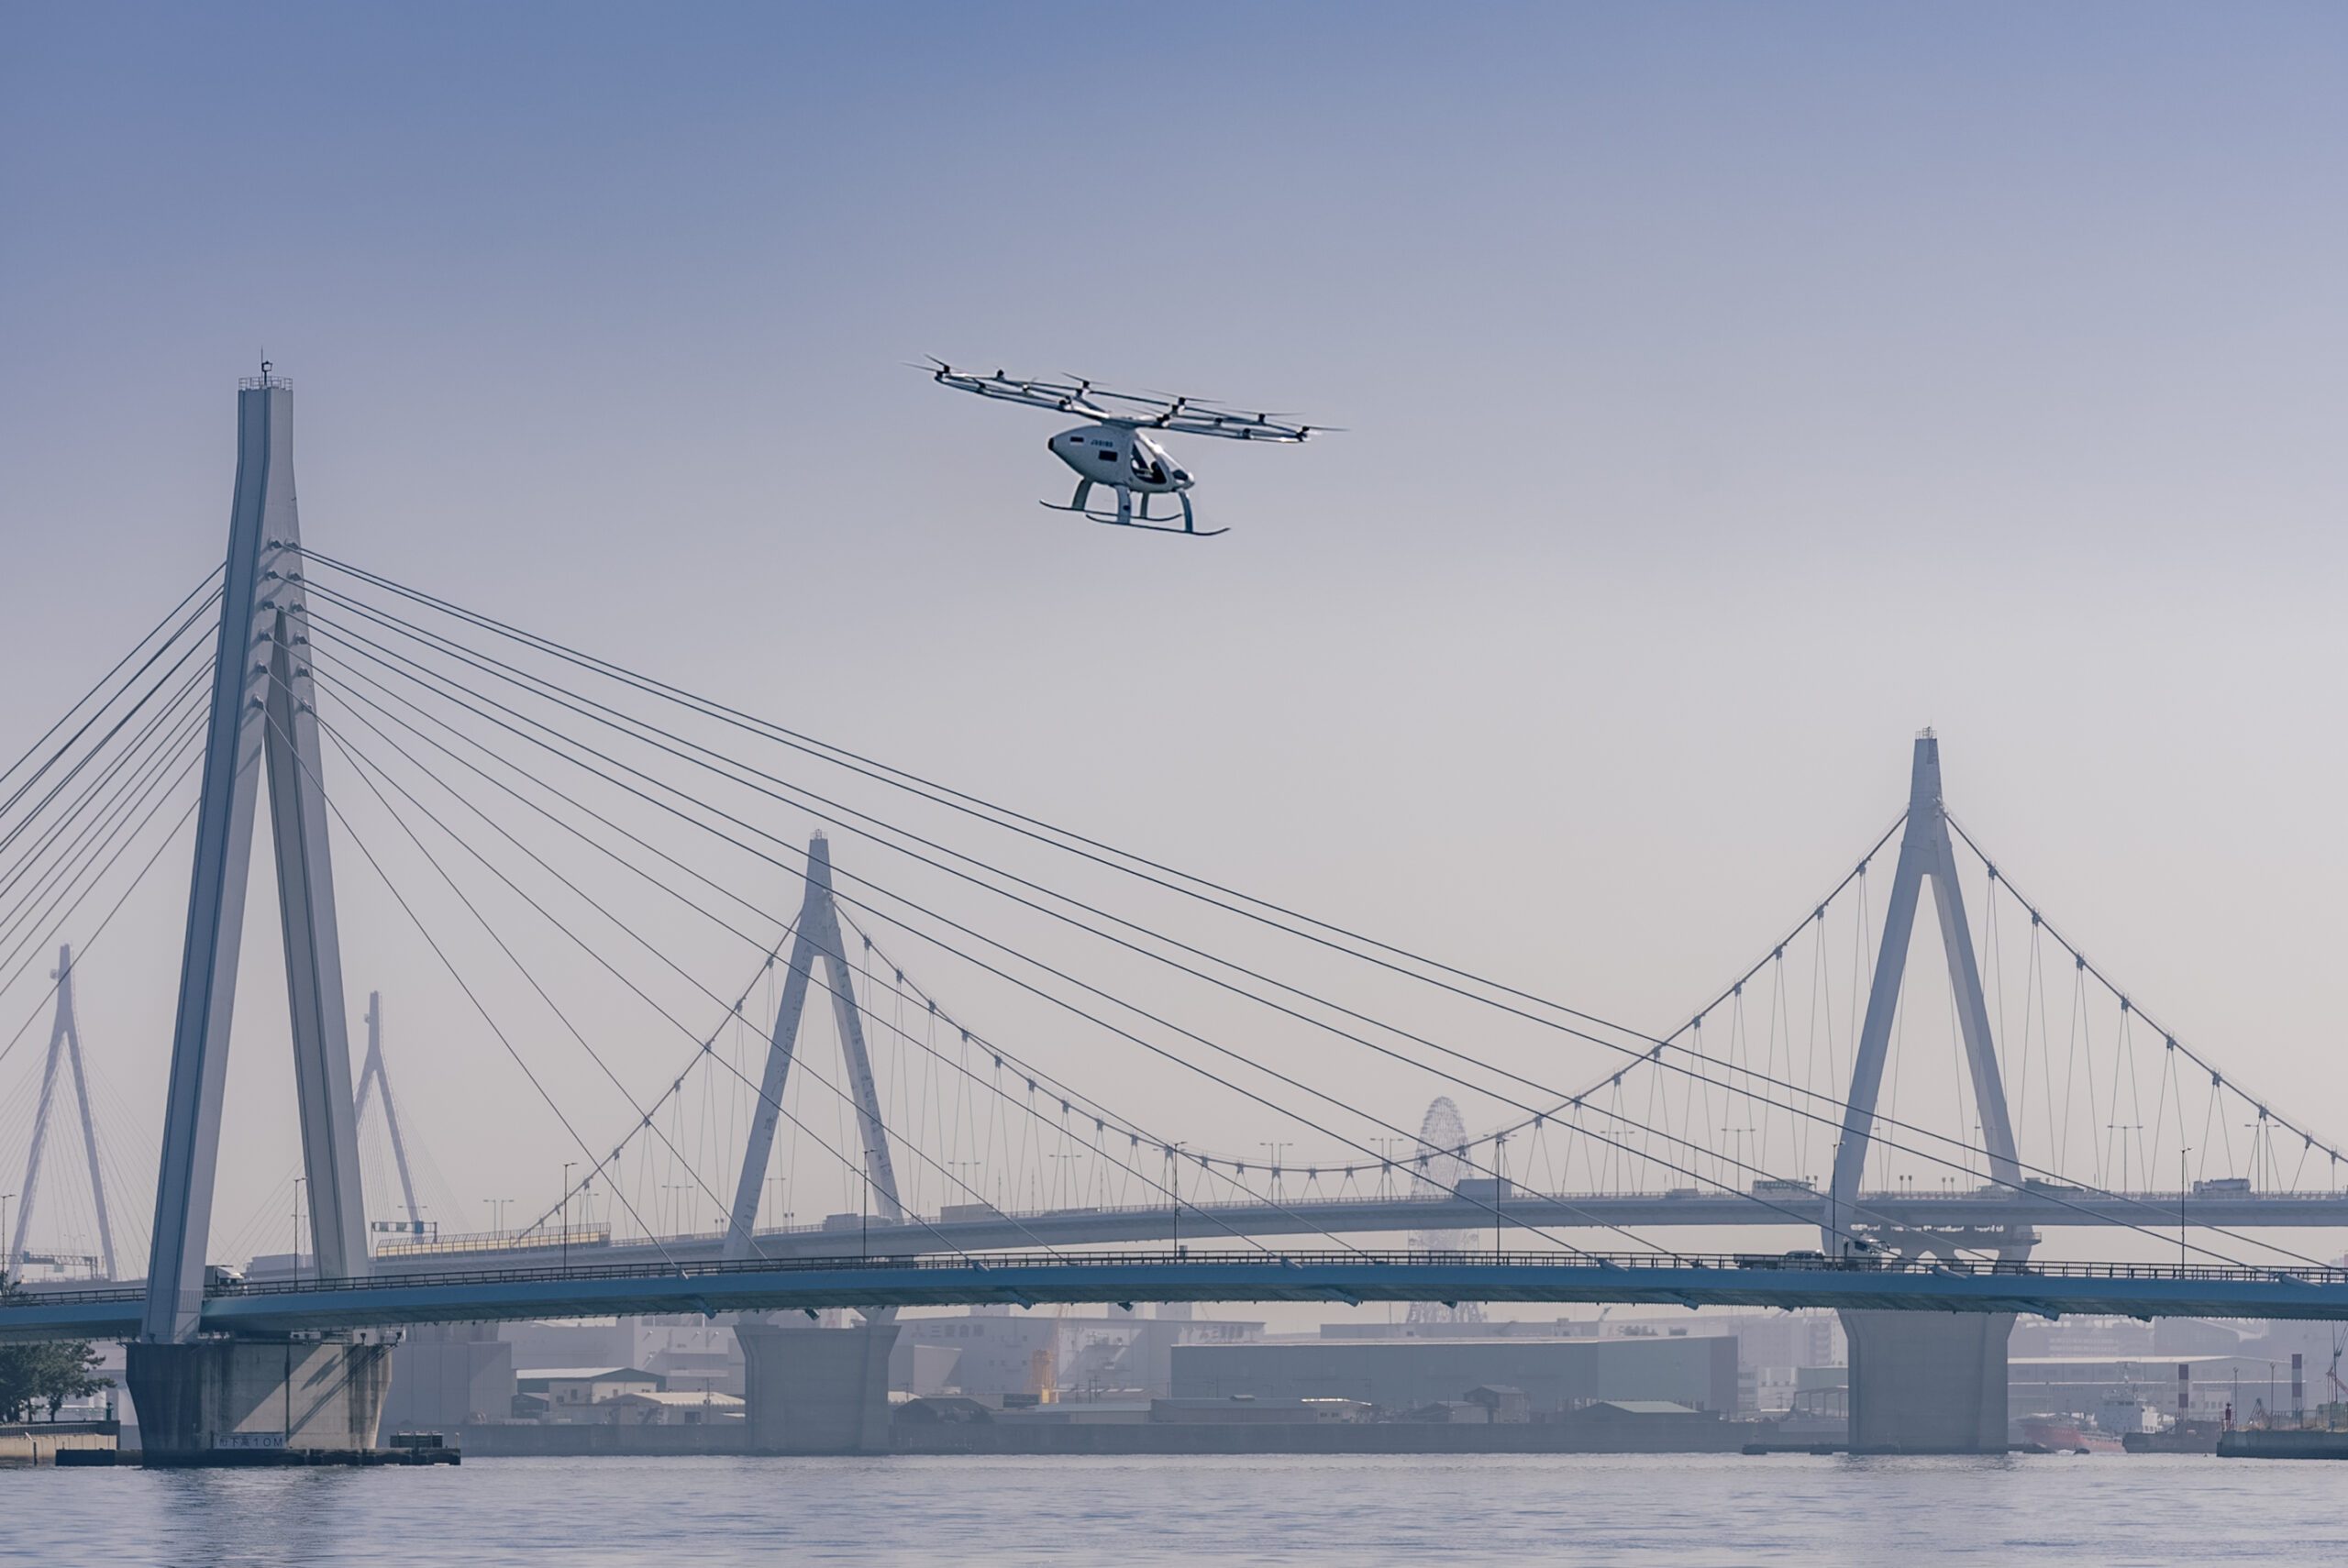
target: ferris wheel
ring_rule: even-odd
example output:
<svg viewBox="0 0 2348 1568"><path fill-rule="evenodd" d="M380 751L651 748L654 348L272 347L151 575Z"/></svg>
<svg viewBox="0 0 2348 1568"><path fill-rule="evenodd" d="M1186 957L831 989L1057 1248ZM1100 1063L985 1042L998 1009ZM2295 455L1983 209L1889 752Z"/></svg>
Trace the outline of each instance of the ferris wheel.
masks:
<svg viewBox="0 0 2348 1568"><path fill-rule="evenodd" d="M1470 1170L1465 1157L1468 1137L1463 1118L1452 1099L1439 1096L1430 1105L1422 1121L1416 1155L1412 1162L1413 1196L1448 1198ZM1470 1302L1449 1305L1433 1301L1412 1302L1405 1320L1412 1324L1485 1321L1482 1305ZM1408 1245L1412 1252L1465 1252L1474 1246L1473 1233L1466 1231L1415 1231L1409 1235Z"/></svg>

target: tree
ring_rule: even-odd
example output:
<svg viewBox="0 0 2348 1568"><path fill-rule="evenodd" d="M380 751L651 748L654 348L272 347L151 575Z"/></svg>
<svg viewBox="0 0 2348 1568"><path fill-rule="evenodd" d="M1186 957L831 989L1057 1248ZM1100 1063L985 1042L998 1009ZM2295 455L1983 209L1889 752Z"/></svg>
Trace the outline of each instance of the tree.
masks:
<svg viewBox="0 0 2348 1568"><path fill-rule="evenodd" d="M110 1379L94 1375L101 1357L86 1341L58 1341L0 1344L0 1421L28 1420L34 1408L44 1408L52 1420L67 1400L86 1397L112 1385ZM0 1274L0 1306L16 1304L23 1298L22 1287L14 1280Z"/></svg>

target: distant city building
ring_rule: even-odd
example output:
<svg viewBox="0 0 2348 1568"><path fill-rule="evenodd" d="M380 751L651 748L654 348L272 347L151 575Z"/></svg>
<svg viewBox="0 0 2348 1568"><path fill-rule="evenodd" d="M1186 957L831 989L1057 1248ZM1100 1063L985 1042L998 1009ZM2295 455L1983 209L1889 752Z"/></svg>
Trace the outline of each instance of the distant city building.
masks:
<svg viewBox="0 0 2348 1568"><path fill-rule="evenodd" d="M2230 1403L2244 1419L2256 1405L2271 1410L2290 1408L2291 1385L2289 1362L2240 1354L2172 1357L2011 1357L2009 1361L2009 1411L2015 1417L2034 1414L2094 1414L2107 1404L2139 1402L2164 1417L2175 1416L2180 1382L2186 1386L2189 1418L2217 1418ZM2177 1375L2180 1365L2187 1371L2181 1380Z"/></svg>
<svg viewBox="0 0 2348 1568"><path fill-rule="evenodd" d="M1460 1401L1466 1389L1503 1387L1522 1391L1531 1413L1554 1413L1602 1400L1663 1399L1713 1412L1734 1412L1738 1401L1737 1344L1731 1336L1659 1336L1598 1340L1534 1340L1519 1338L1329 1340L1178 1345L1172 1350L1173 1394L1177 1398L1214 1398L1244 1394L1268 1400L1336 1397L1368 1402L1391 1411Z"/></svg>
<svg viewBox="0 0 2348 1568"><path fill-rule="evenodd" d="M635 1390L602 1400L594 1407L595 1418L621 1425L702 1425L741 1424L745 1418L745 1401L738 1397L704 1391Z"/></svg>
<svg viewBox="0 0 2348 1568"><path fill-rule="evenodd" d="M501 1338L493 1325L415 1326L393 1350L392 1383L385 1400L383 1429L386 1432L424 1431L453 1432L467 1423L508 1418L517 1388L514 1369L514 1346Z"/></svg>
<svg viewBox="0 0 2348 1568"><path fill-rule="evenodd" d="M663 1381L658 1374L631 1367L529 1368L515 1372L516 1395L546 1401L548 1419L560 1421L596 1419L593 1408L626 1393L660 1391Z"/></svg>
<svg viewBox="0 0 2348 1568"><path fill-rule="evenodd" d="M1013 1312L991 1306L955 1316L902 1316L890 1369L890 1386L923 1397L950 1393L990 1399L1028 1396L1047 1402L1096 1398L1113 1393L1161 1397L1171 1391L1171 1352L1180 1345L1243 1343L1262 1338L1262 1322L1117 1311L1105 1316Z"/></svg>
<svg viewBox="0 0 2348 1568"><path fill-rule="evenodd" d="M1467 1392L1466 1400L1485 1409L1488 1422L1494 1424L1527 1422L1530 1419L1530 1400L1524 1390L1510 1386L1480 1386Z"/></svg>
<svg viewBox="0 0 2348 1568"><path fill-rule="evenodd" d="M741 1355L732 1328L700 1317L673 1315L616 1318L559 1322L526 1321L504 1325L497 1332L513 1346L515 1364L525 1366L624 1365L660 1374L667 1388L692 1391L706 1390L738 1395L744 1393Z"/></svg>

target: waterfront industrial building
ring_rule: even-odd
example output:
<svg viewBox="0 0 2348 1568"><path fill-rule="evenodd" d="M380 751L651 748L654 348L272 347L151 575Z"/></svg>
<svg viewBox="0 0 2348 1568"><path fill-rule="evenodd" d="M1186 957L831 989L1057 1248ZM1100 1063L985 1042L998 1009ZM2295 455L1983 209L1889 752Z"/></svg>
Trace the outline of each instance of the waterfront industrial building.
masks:
<svg viewBox="0 0 2348 1568"><path fill-rule="evenodd" d="M1177 1398L1209 1399L1246 1394L1262 1399L1346 1398L1401 1412L1463 1399L1468 1389L1506 1387L1521 1391L1534 1412L1559 1412L1610 1400L1661 1400L1701 1410L1734 1414L1738 1403L1737 1341L1727 1335L1564 1340L1523 1338L1322 1340L1176 1346L1172 1353L1172 1394Z"/></svg>

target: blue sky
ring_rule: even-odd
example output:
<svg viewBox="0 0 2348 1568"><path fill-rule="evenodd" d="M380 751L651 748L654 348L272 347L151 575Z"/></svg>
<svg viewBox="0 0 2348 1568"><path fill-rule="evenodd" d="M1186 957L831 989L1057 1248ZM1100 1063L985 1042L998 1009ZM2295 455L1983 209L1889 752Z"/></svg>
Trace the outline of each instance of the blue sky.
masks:
<svg viewBox="0 0 2348 1568"><path fill-rule="evenodd" d="M2340 940L2341 582L2348 349L2348 16L2330 6L127 6L0 7L0 509L9 564L0 733L28 734L219 554L231 460L232 383L266 352L299 386L305 526L312 542L1055 817L1636 1017L1668 1017L1740 959L1899 803L1911 731L1941 726L1955 798L2080 927L2275 1081L2301 1069L2287 1041L2338 1038L2325 968ZM1044 416L949 397L902 366L925 353L1273 404L1347 428L1299 450L1187 449L1202 515L1235 531L1196 547L1071 524ZM155 986L123 980L119 1032L152 1032Z"/></svg>

